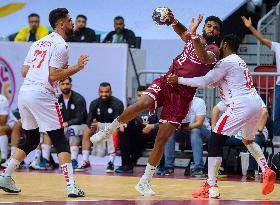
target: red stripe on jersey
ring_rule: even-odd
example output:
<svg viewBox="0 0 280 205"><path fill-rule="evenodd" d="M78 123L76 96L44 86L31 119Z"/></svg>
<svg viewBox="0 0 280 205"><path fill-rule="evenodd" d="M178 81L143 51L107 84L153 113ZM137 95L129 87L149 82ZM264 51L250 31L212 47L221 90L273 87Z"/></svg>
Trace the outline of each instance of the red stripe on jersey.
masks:
<svg viewBox="0 0 280 205"><path fill-rule="evenodd" d="M217 133L220 134L222 133L224 127L229 116L225 115L221 122L220 123L220 124L217 130Z"/></svg>
<svg viewBox="0 0 280 205"><path fill-rule="evenodd" d="M63 124L63 120L60 110L58 102L56 100L55 105L55 106L58 117L61 128L64 128Z"/></svg>

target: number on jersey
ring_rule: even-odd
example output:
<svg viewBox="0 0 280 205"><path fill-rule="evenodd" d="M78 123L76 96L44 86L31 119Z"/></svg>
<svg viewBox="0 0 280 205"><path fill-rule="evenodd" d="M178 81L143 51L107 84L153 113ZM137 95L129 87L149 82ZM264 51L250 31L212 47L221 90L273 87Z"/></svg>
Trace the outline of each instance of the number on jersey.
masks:
<svg viewBox="0 0 280 205"><path fill-rule="evenodd" d="M40 50L35 50L34 57L32 61L33 67L33 68L37 67L36 68L40 69L43 62L44 62L46 53L47 53L47 50L42 51Z"/></svg>

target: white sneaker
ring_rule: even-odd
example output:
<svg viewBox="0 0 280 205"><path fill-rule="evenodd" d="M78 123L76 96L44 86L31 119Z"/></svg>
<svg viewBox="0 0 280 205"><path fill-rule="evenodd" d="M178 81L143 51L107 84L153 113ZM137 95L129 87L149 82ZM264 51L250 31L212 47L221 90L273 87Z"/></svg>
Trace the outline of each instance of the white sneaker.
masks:
<svg viewBox="0 0 280 205"><path fill-rule="evenodd" d="M11 193L17 193L21 192L21 189L17 187L14 181L11 177L7 177L0 175L0 189L1 189L6 192Z"/></svg>
<svg viewBox="0 0 280 205"><path fill-rule="evenodd" d="M151 189L151 185L150 182L149 182L146 180L141 180L141 178L139 182L135 187L136 191L138 191L141 195L146 196L151 196L155 195L155 192Z"/></svg>
<svg viewBox="0 0 280 205"><path fill-rule="evenodd" d="M209 198L213 198L216 199L220 197L220 193L218 187L217 186L213 186L209 188Z"/></svg>
<svg viewBox="0 0 280 205"><path fill-rule="evenodd" d="M68 197L76 198L77 197L85 197L85 192L76 184L70 184L66 186L66 189Z"/></svg>
<svg viewBox="0 0 280 205"><path fill-rule="evenodd" d="M94 144L98 144L107 139L111 137L112 135L112 130L107 129L105 130L101 130L95 134L91 137L90 136L90 141Z"/></svg>
<svg viewBox="0 0 280 205"><path fill-rule="evenodd" d="M38 170L40 170L41 169L39 165L39 163L35 158L34 162L33 160L29 166L29 169Z"/></svg>
<svg viewBox="0 0 280 205"><path fill-rule="evenodd" d="M8 164L10 160L10 158L3 163L1 165L2 168L7 168Z"/></svg>

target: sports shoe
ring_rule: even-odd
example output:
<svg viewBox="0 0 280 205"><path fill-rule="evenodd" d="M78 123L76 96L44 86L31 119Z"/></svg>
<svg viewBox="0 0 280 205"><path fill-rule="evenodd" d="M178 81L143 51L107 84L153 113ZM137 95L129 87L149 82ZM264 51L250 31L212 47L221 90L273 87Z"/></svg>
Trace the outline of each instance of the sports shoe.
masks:
<svg viewBox="0 0 280 205"><path fill-rule="evenodd" d="M0 175L0 189L1 189L6 192L11 193L17 193L21 192L21 189L17 187L14 181L10 176L8 177L7 177Z"/></svg>
<svg viewBox="0 0 280 205"><path fill-rule="evenodd" d="M79 164L75 170L75 171L79 172L80 171L86 171L90 169L91 167L90 162L88 161L83 160L81 163L82 164Z"/></svg>
<svg viewBox="0 0 280 205"><path fill-rule="evenodd" d="M73 159L72 162L72 166L74 171L78 166L78 164L77 160Z"/></svg>
<svg viewBox="0 0 280 205"><path fill-rule="evenodd" d="M77 197L85 197L85 193L84 192L78 185L74 184L68 184L66 187L66 189L68 197L76 198Z"/></svg>
<svg viewBox="0 0 280 205"><path fill-rule="evenodd" d="M227 173L228 172L223 169L219 169L218 172L218 176L216 177L221 178L227 178L228 177Z"/></svg>
<svg viewBox="0 0 280 205"><path fill-rule="evenodd" d="M36 159L30 163L29 168L30 169L35 170L39 170L40 168L39 164L40 162L39 163Z"/></svg>
<svg viewBox="0 0 280 205"><path fill-rule="evenodd" d="M193 198L216 198L216 199L220 197L220 195L217 184L215 186L211 186L206 182L204 182L204 183L200 189L196 191L193 192L192 195Z"/></svg>
<svg viewBox="0 0 280 205"><path fill-rule="evenodd" d="M102 130L101 130L95 134L90 138L90 140L93 144L97 144L111 137L114 130L118 128L119 128L120 125L119 118L116 118L106 129Z"/></svg>
<svg viewBox="0 0 280 205"><path fill-rule="evenodd" d="M115 171L115 173L133 173L133 168L132 168L129 166L126 165L118 167Z"/></svg>
<svg viewBox="0 0 280 205"><path fill-rule="evenodd" d="M250 180L254 180L255 178L255 170L247 170L246 177L246 179Z"/></svg>
<svg viewBox="0 0 280 205"><path fill-rule="evenodd" d="M151 196L155 195L155 192L151 189L151 185L149 181L140 179L139 183L135 186L136 191L138 191L141 195L146 196Z"/></svg>
<svg viewBox="0 0 280 205"><path fill-rule="evenodd" d="M191 172L191 176L194 177L204 177L205 176L203 172L203 170L194 170Z"/></svg>
<svg viewBox="0 0 280 205"><path fill-rule="evenodd" d="M113 162L109 161L107 165L106 172L107 173L113 173L114 171L114 166Z"/></svg>
<svg viewBox="0 0 280 205"><path fill-rule="evenodd" d="M44 158L43 158L41 162L39 164L39 169L42 170L52 170L53 168L53 167L49 160L48 160Z"/></svg>
<svg viewBox="0 0 280 205"><path fill-rule="evenodd" d="M161 167L163 168L159 168L157 171L157 175L165 176L169 176L174 174L174 168L170 167Z"/></svg>
<svg viewBox="0 0 280 205"><path fill-rule="evenodd" d="M262 194L265 195L266 195L270 193L274 190L274 186L276 178L276 173L272 170L268 168L263 172L262 176L263 180Z"/></svg>

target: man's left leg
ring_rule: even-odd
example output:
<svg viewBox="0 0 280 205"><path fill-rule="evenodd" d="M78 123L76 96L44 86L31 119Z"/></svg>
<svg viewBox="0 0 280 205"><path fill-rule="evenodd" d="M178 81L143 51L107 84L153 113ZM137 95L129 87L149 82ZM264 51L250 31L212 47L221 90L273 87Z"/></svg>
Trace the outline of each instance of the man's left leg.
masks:
<svg viewBox="0 0 280 205"><path fill-rule="evenodd" d="M176 125L166 122L168 123L164 123L160 124L158 133L157 134L154 147L150 155L149 160L146 167L144 175L141 178L139 182L135 187L138 192L145 196L150 196L156 194L152 191L151 186L151 180L161 159L163 155L164 149L164 147L167 141L172 134L176 129Z"/></svg>
<svg viewBox="0 0 280 205"><path fill-rule="evenodd" d="M58 159L66 182L66 188L68 196L69 197L84 197L85 193L81 190L79 186L75 184L74 178L73 175L73 169L71 160L70 149L69 144L64 134L64 130L65 129L61 128L59 129L50 131L46 131L49 136L56 150L58 155Z"/></svg>

